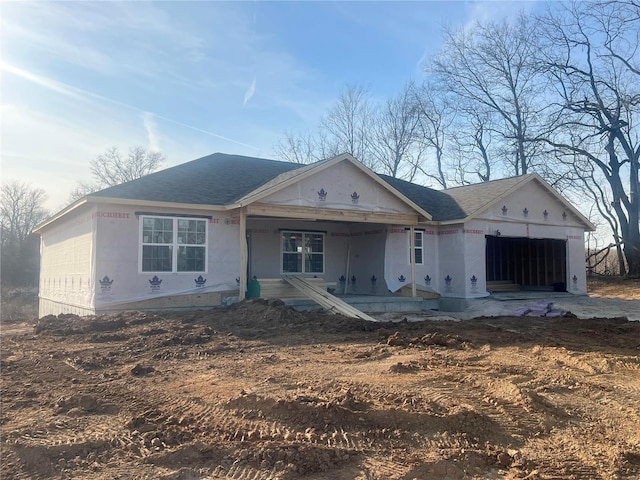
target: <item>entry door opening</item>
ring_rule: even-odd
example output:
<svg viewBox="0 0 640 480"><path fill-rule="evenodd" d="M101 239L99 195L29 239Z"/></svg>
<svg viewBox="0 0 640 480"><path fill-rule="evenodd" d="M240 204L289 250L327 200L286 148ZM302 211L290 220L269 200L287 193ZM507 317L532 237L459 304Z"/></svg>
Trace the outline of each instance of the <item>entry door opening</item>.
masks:
<svg viewBox="0 0 640 480"><path fill-rule="evenodd" d="M486 236L486 262L487 282L512 282L525 288L566 291L566 241L555 239L538 239Z"/></svg>

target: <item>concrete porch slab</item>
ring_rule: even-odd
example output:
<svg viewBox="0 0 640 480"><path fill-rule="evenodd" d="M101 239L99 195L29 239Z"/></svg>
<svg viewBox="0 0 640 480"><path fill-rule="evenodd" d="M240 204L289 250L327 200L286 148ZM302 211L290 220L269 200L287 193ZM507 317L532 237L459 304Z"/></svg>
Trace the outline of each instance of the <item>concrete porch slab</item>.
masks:
<svg viewBox="0 0 640 480"><path fill-rule="evenodd" d="M347 295L345 296L339 296L340 299L352 306L363 312L368 313L403 312L419 312L439 308L439 299L425 299L418 297L382 296L356 296ZM282 299L286 305L300 311L305 311L322 309L322 307L310 299Z"/></svg>

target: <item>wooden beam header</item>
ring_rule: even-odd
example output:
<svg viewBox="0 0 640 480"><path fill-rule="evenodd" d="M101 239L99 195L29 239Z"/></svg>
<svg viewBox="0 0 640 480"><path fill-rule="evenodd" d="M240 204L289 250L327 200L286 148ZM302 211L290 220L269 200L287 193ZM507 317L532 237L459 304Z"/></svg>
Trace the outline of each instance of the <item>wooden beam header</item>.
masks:
<svg viewBox="0 0 640 480"><path fill-rule="evenodd" d="M375 223L401 225L419 225L419 216L410 214L395 214L383 212L332 209L312 207L294 206L282 206L270 204L262 204L256 203L246 207L246 215L311 220L320 220L363 223Z"/></svg>

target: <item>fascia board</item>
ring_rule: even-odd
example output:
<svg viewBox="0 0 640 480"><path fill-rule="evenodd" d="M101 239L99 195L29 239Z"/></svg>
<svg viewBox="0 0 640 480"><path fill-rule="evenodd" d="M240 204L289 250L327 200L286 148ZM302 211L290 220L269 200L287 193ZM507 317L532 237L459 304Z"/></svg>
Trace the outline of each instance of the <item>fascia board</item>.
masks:
<svg viewBox="0 0 640 480"><path fill-rule="evenodd" d="M238 207L232 205L195 204L191 203L181 203L161 201L142 200L111 197L92 197L90 196L86 198L91 203L126 205L139 206L150 206L170 208L175 208L199 210L227 210Z"/></svg>
<svg viewBox="0 0 640 480"><path fill-rule="evenodd" d="M84 205L88 203L87 197L83 197L58 212L45 220L32 229L32 233L36 233L38 234L44 229L51 224L71 212Z"/></svg>
<svg viewBox="0 0 640 480"><path fill-rule="evenodd" d="M77 201L59 212L34 228L32 233L39 233L48 226L71 212L84 205L91 204L110 204L121 205L142 206L198 210L211 211L209 210L226 211L240 208L240 204L223 205L201 204L181 203L158 201L127 199L115 197L98 197L89 195Z"/></svg>

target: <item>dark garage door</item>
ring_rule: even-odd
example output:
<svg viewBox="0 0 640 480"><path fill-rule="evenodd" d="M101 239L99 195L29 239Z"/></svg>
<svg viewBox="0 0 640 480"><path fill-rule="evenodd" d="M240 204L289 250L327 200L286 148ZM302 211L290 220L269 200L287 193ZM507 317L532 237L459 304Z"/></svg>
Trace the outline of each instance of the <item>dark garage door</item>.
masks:
<svg viewBox="0 0 640 480"><path fill-rule="evenodd" d="M486 236L486 261L487 281L509 281L527 287L547 287L565 290L564 284L566 280L566 240L517 238Z"/></svg>

